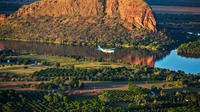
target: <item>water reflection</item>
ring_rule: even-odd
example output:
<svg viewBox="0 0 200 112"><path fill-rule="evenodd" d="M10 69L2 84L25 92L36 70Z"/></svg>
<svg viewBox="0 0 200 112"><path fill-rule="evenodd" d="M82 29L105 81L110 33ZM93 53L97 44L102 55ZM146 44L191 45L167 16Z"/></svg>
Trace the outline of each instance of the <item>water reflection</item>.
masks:
<svg viewBox="0 0 200 112"><path fill-rule="evenodd" d="M40 43L27 42L7 41L0 41L0 49L2 49L9 48L14 50L17 52L25 52L41 54L47 55L66 55L70 56L74 55L79 56L84 56L92 58L103 59L110 59L112 60L126 62L132 64L148 65L149 66L154 67L164 68L177 71L179 70L183 70L187 73L192 73L197 74L195 73L200 73L200 58L193 58L193 59L180 56L174 51L176 50L172 50L170 54L165 53L161 52L155 53L145 50L137 49L124 49L126 48L120 49L116 49L116 51L112 54L108 54L98 51L96 47L89 47L71 46L59 45Z"/></svg>
<svg viewBox="0 0 200 112"><path fill-rule="evenodd" d="M145 50L137 49L116 49L115 53L113 54L108 54L98 51L97 48L93 47L70 46L60 45L49 44L43 43L44 44L39 43L27 42L9 41L0 41L0 48L2 49L9 48L14 50L17 52L27 52L40 54L57 55L66 55L70 56L72 55L81 56L85 56L93 58L104 59L108 59L121 61L126 62L132 64L148 65L152 67L154 66L156 58L160 57L160 56L156 54Z"/></svg>
<svg viewBox="0 0 200 112"><path fill-rule="evenodd" d="M176 71L181 70L185 72L186 73L194 73L192 74L200 73L200 58L189 58L181 56L179 56L175 50L172 50L169 55L165 56L163 59L157 60L156 59L155 67L164 68Z"/></svg>

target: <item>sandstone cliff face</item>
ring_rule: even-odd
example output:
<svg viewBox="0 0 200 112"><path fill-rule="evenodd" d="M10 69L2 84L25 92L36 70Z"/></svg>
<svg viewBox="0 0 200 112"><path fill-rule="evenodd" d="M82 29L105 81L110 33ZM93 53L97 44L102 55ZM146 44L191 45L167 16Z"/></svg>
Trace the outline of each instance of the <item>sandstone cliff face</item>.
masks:
<svg viewBox="0 0 200 112"><path fill-rule="evenodd" d="M156 22L150 6L147 4L142 0L43 0L31 4L29 5L24 6L15 13L12 17L16 17L33 16L37 17L40 16L51 16L55 17L64 16L79 16L87 18L88 17L93 17L103 19L112 18L121 20L124 22L121 22L124 27L130 30L134 27L142 28L147 29L154 31L156 31Z"/></svg>
<svg viewBox="0 0 200 112"><path fill-rule="evenodd" d="M3 20L5 20L7 16L5 15L7 14L0 14L0 21Z"/></svg>
<svg viewBox="0 0 200 112"><path fill-rule="evenodd" d="M36 2L29 5L27 5L23 7L17 11L15 16L28 16L26 15L35 16L52 16L57 17L66 15L69 16L76 16L91 17L89 16L95 17L99 17L102 15L103 11L103 4L97 0L41 0L43 1Z"/></svg>
<svg viewBox="0 0 200 112"><path fill-rule="evenodd" d="M106 9L107 16L113 17L117 17L118 16L123 20L124 20L131 24L124 26L128 28L128 29L132 29L133 26L135 26L139 28L143 28L150 29L154 31L156 31L156 22L150 6L143 1L141 0L107 0Z"/></svg>

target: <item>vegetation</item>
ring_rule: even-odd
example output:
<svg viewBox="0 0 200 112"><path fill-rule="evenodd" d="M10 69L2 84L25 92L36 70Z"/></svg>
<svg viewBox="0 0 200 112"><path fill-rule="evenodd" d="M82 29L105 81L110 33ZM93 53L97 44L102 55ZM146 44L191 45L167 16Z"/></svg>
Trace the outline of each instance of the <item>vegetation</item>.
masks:
<svg viewBox="0 0 200 112"><path fill-rule="evenodd" d="M7 49L4 49L0 50L0 68L1 74L0 72L2 79L0 80L11 80L8 75L5 74L15 74L15 76L17 76L18 75L16 74L26 75L24 74L29 74L47 67L47 65L49 65L49 63L47 63L47 62L43 60L43 61L39 59L27 58L22 58L18 57L22 54L15 52L13 51L15 50ZM12 79L14 79L13 75L11 75ZM37 66L38 63L40 63L42 64ZM20 77L19 75L18 78L19 77ZM17 77L14 77L16 78L17 78ZM4 77L5 76L7 77Z"/></svg>
<svg viewBox="0 0 200 112"><path fill-rule="evenodd" d="M146 112L150 111L167 112L187 111L198 112L200 104L200 95L199 91L200 85L200 74L186 74L182 71L177 72L164 69L155 68L147 66L133 65L119 62L115 60L100 58L91 58L86 56L72 55L65 55L66 53L58 56L58 53L53 51L51 55L42 55L40 54L43 50L39 53L35 54L22 55L7 49L3 50L0 50L0 81L48 81L48 82L29 84L28 82L20 86L24 88L42 89L44 91L26 91L0 90L0 112L21 112L26 111L30 112L47 111L87 111L91 112L95 111L100 112L123 112L127 111ZM138 47L156 50L169 50L177 46L182 43L187 43L180 46L178 49L183 49L182 52L188 52L188 48L194 57L194 51L200 51L197 47L199 43L198 37L185 33L191 30L197 33L200 21L200 16L196 15L187 16L185 15L157 15L159 22L159 29L164 32L165 28L169 31L171 39L164 39L165 33L160 32L154 33L141 29L135 29L132 31L128 31L117 23L114 27L109 27L103 24L98 25L92 24L86 25L84 24L75 26L74 24L69 23L61 24L66 18L59 18L41 17L38 21L28 16L27 21L16 20L21 24L16 23L9 19L9 24L1 22L0 31L1 39L8 39L11 37L16 37L13 39L19 39L27 41L38 41L80 46L93 45L125 47ZM72 91L84 89L84 81L128 81L128 90L108 90L100 92L100 95L84 96L86 95L68 95L66 91ZM142 88L146 85L140 86L141 81L149 82L153 81L158 83L148 85L150 87ZM150 54L147 50L138 55L142 56L144 52ZM52 31L48 30L48 26L55 30ZM196 91L186 91L190 88ZM164 90L160 88L166 88L169 90ZM26 35L23 38L20 34ZM176 90L179 86L181 90ZM22 27L26 27L28 29L23 29ZM40 48L49 48L49 46ZM58 24L58 28L54 26ZM61 29L61 33L57 32ZM12 22L13 26L9 25ZM4 31L8 33L1 33ZM51 34L53 31L55 35ZM186 42L191 41L190 44ZM28 46L27 49L32 47ZM139 84L135 85L138 81ZM40 20L45 20L46 22Z"/></svg>
<svg viewBox="0 0 200 112"><path fill-rule="evenodd" d="M67 22L64 25L63 23L66 19L73 20L73 18L67 17L52 18L50 17L39 17L36 19L31 17L23 18L18 18L17 23L10 19L8 22L1 22L0 28L2 32L0 34L1 39L8 39L27 41L31 41L46 42L63 44L84 46L89 45L95 45L99 44L102 46L130 47L135 47L146 48L152 50L168 50L172 49L182 43L188 40L188 39L183 37L188 30L193 31L199 31L199 15L190 15L168 14L162 15L164 14L156 14L156 18L158 22L158 26L159 32L155 33L150 32L143 29L138 29L136 28L131 31L127 30L120 25L114 22L112 28L107 25L103 24L99 21L100 24L96 26L95 24L84 24L80 22L80 24L73 23ZM171 33L168 34L171 39L166 39L166 30ZM94 17L89 21L98 21ZM161 3L169 3L174 1L168 1L166 2L158 2ZM84 20L83 18L77 17L77 20ZM185 1L180 0L179 2L184 3L189 1ZM199 4L194 1L193 4ZM10 23L16 24L12 26ZM6 34L2 33L6 30ZM48 30L53 29L53 32ZM150 1L150 3L156 1ZM62 31L56 31L61 29ZM22 21L24 19L27 21ZM24 28L27 29L20 30ZM58 32L63 32L59 34ZM187 6L189 3L186 3ZM21 24L17 24L18 22ZM191 35L190 39L191 41Z"/></svg>
<svg viewBox="0 0 200 112"><path fill-rule="evenodd" d="M118 62L111 59L106 59L100 58L104 56L104 55L100 57L94 57L84 56L66 55L43 55L33 54L31 55L22 55L15 57L10 57L12 58L21 60L20 59L34 60L36 64L37 63L43 65L57 67L55 66L60 65L60 67L64 67L68 68L72 67L89 68L99 68L104 66L117 67L126 66L129 64L125 63L121 63L120 61ZM108 63L109 61L109 65Z"/></svg>
<svg viewBox="0 0 200 112"><path fill-rule="evenodd" d="M199 58L200 56L200 39L197 40L197 41L186 43L180 45L177 49L178 54L181 55L188 57L192 57Z"/></svg>
<svg viewBox="0 0 200 112"><path fill-rule="evenodd" d="M86 56L66 55L53 56L55 55L53 54L47 55L43 55L24 53L20 54L8 49L4 49L0 51L0 70L3 75L5 72L10 73L23 75L27 75L39 70L51 67L71 68L77 67L82 68L100 68L104 66L113 67L130 66L126 63L115 62L110 60L109 60L106 62L102 62L107 60L105 60L101 58L100 59L91 57L91 58ZM12 79L6 78L4 79L6 80L10 80ZM109 61L109 65L108 63Z"/></svg>
<svg viewBox="0 0 200 112"><path fill-rule="evenodd" d="M128 30L119 24L113 22L113 26L111 27L108 25L102 23L97 25L95 24L74 23L67 22L66 24L61 23L67 19L73 20L75 18L65 17L54 18L48 17L40 17L38 18L29 17L25 18L21 18L16 20L0 21L0 28L2 32L0 32L0 38L4 40L15 40L30 41L45 42L62 44L86 46L87 45L95 45L99 44L103 46L129 47L144 47L153 50L163 50L169 49L169 46L175 44L170 39L166 39L164 33L160 31L156 33L144 29L140 29L136 28L131 31ZM78 20L84 21L84 18L77 17ZM10 23L17 24L12 26ZM13 22L17 20L17 23ZM3 32L7 32L6 34ZM21 20L26 19L23 21Z"/></svg>
<svg viewBox="0 0 200 112"><path fill-rule="evenodd" d="M70 89L75 88L83 88L84 87L84 83L79 80L75 78L73 78L72 80L71 78L69 85Z"/></svg>
<svg viewBox="0 0 200 112"><path fill-rule="evenodd" d="M0 64L4 64L7 65L5 64L10 65L8 64L12 65L10 64L15 65L19 65L23 64L24 65L33 64L39 62L40 62L44 65L48 65L48 63L44 61L37 59L39 60L35 59L36 60L29 58L22 58L18 57L22 54L15 52L13 51L15 50L7 49L2 49L4 50L0 50Z"/></svg>
<svg viewBox="0 0 200 112"><path fill-rule="evenodd" d="M28 112L37 111L92 111L106 111L110 112L125 111L134 111L143 112L147 110L150 111L167 111L186 110L199 111L199 103L200 105L199 99L200 97L198 93L184 92L177 92L159 93L159 95L152 95L149 90L139 93L131 91L124 91L116 90L108 91L104 91L102 95L96 96L70 96L63 93L53 92L36 92L38 91L33 92L29 91L25 92L17 92L13 90L1 90L0 93L0 108L2 112L13 111L30 111Z"/></svg>
<svg viewBox="0 0 200 112"><path fill-rule="evenodd" d="M52 83L40 83L38 84L23 84L22 83L21 88L28 88L41 89L50 89L48 90L54 89L58 89L60 88L56 85ZM65 90L65 89L64 88L64 90Z"/></svg>
<svg viewBox="0 0 200 112"><path fill-rule="evenodd" d="M158 22L158 29L167 31L170 38L176 42L177 48L181 43L185 43L190 41L194 41L198 39L198 36L187 34L187 32L189 32L198 33L200 28L200 15L194 15L176 14L156 14L156 19Z"/></svg>
<svg viewBox="0 0 200 112"><path fill-rule="evenodd" d="M21 93L16 93L17 95L21 95L24 100L25 101L21 101L21 98L19 101L15 100L11 100L7 99L7 101L3 102L1 102L0 106L2 107L1 110L1 111L5 112L10 111L30 111L28 112L37 111L87 111L91 112L95 110L98 111L118 111L122 108L114 108L105 104L106 103L101 102L95 97L84 97L78 96L72 97L64 95L66 94L57 93L37 92L23 92L20 94ZM3 101L2 98L3 97L10 93L10 91L9 90L5 91L1 91L0 97L1 95L1 101ZM12 96L15 98L19 99L19 97L17 96ZM16 91L11 92L12 93Z"/></svg>
<svg viewBox="0 0 200 112"><path fill-rule="evenodd" d="M9 56L15 56L17 54L10 49L6 49L2 50L0 48L0 63L4 63L7 62L6 57Z"/></svg>
<svg viewBox="0 0 200 112"><path fill-rule="evenodd" d="M54 77L56 78L52 78L49 80L51 81L46 83L42 82L38 84L23 84L22 83L21 88L27 88L40 89L44 89L53 90L51 89L58 90L62 90L64 91L68 89L70 90L75 88L79 88L80 89L84 87L84 83L83 82L79 80L74 78L72 80L71 78L69 84L66 84L65 82L66 80L62 78L64 77Z"/></svg>
<svg viewBox="0 0 200 112"><path fill-rule="evenodd" d="M163 69L153 68L146 66L135 65L133 68L129 69L124 67L118 68L113 68L93 69L78 69L80 68L74 69L64 69L50 68L33 73L31 77L35 80L50 80L50 78L55 77L62 77L62 78L67 80L71 78L77 78L81 80L91 80L110 81L128 81L126 80L133 81L177 81L177 86L186 87L191 87L200 88L200 81L199 83L200 75L186 74L182 71L177 72L166 70L168 69Z"/></svg>

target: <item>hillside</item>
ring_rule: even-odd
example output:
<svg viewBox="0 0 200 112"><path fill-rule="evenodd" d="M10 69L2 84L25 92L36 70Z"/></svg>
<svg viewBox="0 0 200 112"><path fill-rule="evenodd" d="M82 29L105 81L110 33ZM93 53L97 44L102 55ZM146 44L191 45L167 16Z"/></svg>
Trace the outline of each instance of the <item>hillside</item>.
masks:
<svg viewBox="0 0 200 112"><path fill-rule="evenodd" d="M29 5L25 5L17 11L6 18L2 18L0 22L0 34L1 38L7 38L29 40L57 41L74 41L97 42L106 42L110 41L125 42L135 42L147 39L159 39L164 37L161 33L156 33L156 21L153 13L150 6L142 0L41 0L33 3Z"/></svg>

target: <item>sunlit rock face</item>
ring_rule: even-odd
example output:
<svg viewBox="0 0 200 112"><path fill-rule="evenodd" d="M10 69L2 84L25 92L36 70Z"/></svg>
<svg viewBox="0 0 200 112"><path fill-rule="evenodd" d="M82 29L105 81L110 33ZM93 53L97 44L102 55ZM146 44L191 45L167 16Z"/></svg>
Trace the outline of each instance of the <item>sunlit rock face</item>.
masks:
<svg viewBox="0 0 200 112"><path fill-rule="evenodd" d="M156 31L156 21L153 14L151 7L146 3L142 0L106 0L106 12L107 16L115 18L115 17L119 17L123 20L124 20L128 22L127 24L123 24L125 27L131 30L134 26L139 28L143 28L153 30L151 31Z"/></svg>
<svg viewBox="0 0 200 112"><path fill-rule="evenodd" d="M0 14L0 21L3 20L7 19L6 18L6 14Z"/></svg>
<svg viewBox="0 0 200 112"><path fill-rule="evenodd" d="M105 20L107 19L111 19L115 20L126 28L130 30L134 28L135 27L142 28L154 31L156 31L156 22L151 8L147 3L142 0L40 0L42 1L35 2L29 5L26 5L21 8L14 14L9 17L14 18L30 16L35 17L50 16L55 17L66 16L75 17L80 16L85 18L89 18L93 17L98 19L97 20L92 22L97 24L99 23L99 19ZM89 19L84 22L91 22ZM76 20L72 19L68 21L74 21Z"/></svg>

